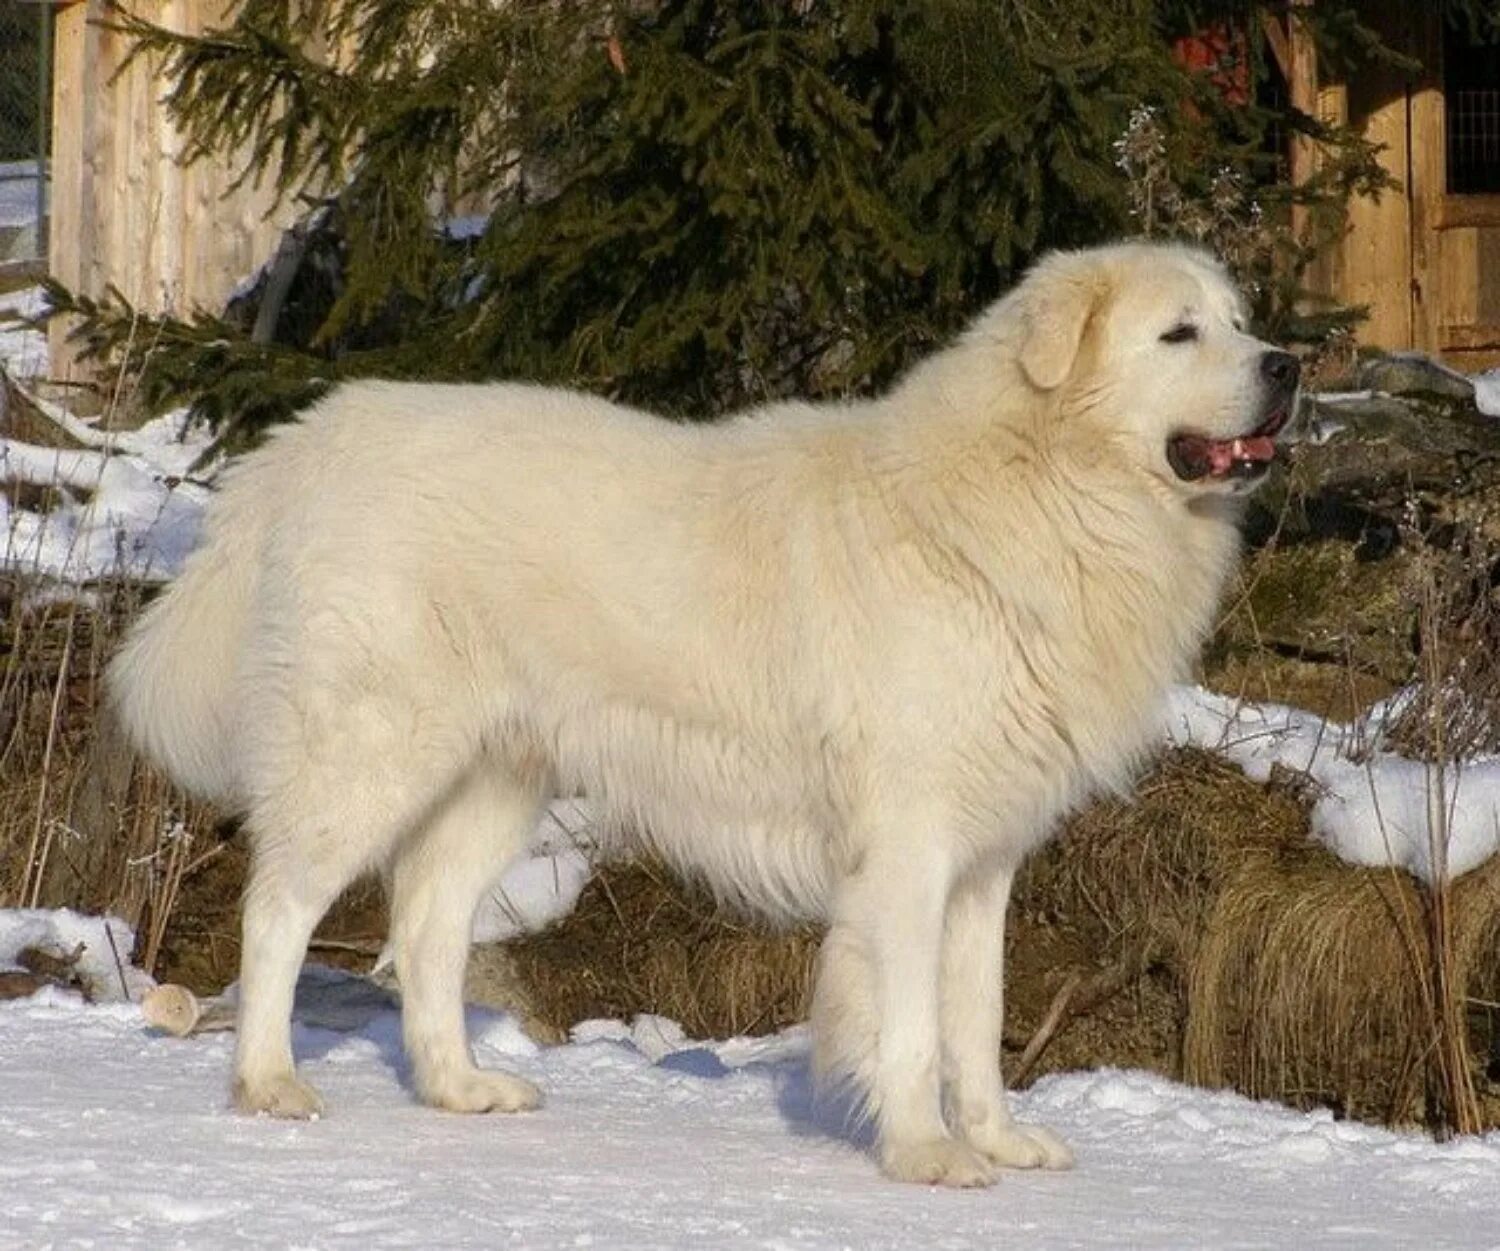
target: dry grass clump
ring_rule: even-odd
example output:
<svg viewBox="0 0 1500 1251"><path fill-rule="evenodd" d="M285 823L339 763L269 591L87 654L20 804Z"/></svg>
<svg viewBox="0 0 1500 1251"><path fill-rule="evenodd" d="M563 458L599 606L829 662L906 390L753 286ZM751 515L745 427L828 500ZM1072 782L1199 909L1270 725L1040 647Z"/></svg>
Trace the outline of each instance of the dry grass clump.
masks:
<svg viewBox="0 0 1500 1251"><path fill-rule="evenodd" d="M572 915L556 927L506 944L508 972L528 1014L559 1030L590 1017L627 1018L646 1011L674 1018L694 1037L718 1037L774 1031L805 1018L819 934L812 926L779 933L722 910L704 889L683 883L654 861L602 866L586 889Z"/></svg>
<svg viewBox="0 0 1500 1251"><path fill-rule="evenodd" d="M103 671L124 625L139 608L143 594L139 585L120 580L59 596L41 579L21 572L0 579L0 906L61 906L120 915L137 927L140 945L135 957L148 969L155 964L180 887L220 851L212 813L202 805L191 804L159 776L133 759L104 715Z"/></svg>
<svg viewBox="0 0 1500 1251"><path fill-rule="evenodd" d="M1431 895L1404 873L1342 866L1311 849L1306 854L1247 864L1229 880L1215 903L1189 969L1183 1069L1187 1080L1206 1085L1231 1085L1247 1094L1305 1105L1322 1104L1359 1119L1442 1128L1451 1118L1451 1080L1437 1026L1428 936ZM1493 861L1453 884L1451 965L1460 1014L1466 1017L1457 1060L1489 1107L1478 1111L1482 1123L1500 1122L1500 1106L1482 1073L1495 1026L1489 1012L1500 977L1500 866Z"/></svg>

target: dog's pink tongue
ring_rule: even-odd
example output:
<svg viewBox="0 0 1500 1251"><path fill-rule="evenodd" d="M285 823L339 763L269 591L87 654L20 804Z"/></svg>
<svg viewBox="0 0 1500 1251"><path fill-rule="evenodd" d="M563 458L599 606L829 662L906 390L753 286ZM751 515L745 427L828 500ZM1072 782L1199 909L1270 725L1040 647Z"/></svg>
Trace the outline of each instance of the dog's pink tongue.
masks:
<svg viewBox="0 0 1500 1251"><path fill-rule="evenodd" d="M1275 444L1272 437L1261 435L1239 440L1240 447L1239 458L1255 461L1269 461L1275 459Z"/></svg>
<svg viewBox="0 0 1500 1251"><path fill-rule="evenodd" d="M1256 462L1273 460L1275 455L1275 445L1271 437L1261 435L1229 440L1216 440L1208 442L1207 449L1211 474L1222 475L1229 473L1236 461Z"/></svg>

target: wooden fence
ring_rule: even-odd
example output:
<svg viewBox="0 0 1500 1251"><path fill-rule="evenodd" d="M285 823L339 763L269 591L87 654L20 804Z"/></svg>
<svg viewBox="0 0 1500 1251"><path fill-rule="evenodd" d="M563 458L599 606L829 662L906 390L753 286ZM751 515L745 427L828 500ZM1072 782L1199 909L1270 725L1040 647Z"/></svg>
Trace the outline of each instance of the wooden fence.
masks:
<svg viewBox="0 0 1500 1251"><path fill-rule="evenodd" d="M125 37L98 24L105 15L102 0L77 0L59 7L54 48L52 203L49 255L50 272L71 289L98 297L111 285L144 311L186 313L197 307L220 308L236 284L271 256L291 214L285 209L272 213L269 189L250 182L231 190L238 169L228 161L206 160L184 167L176 160L183 144L161 101L167 88L157 65L142 59L117 76L129 47ZM194 32L222 22L230 6L219 0L147 0L134 10L165 26ZM66 377L72 363L57 331L53 337L53 375Z"/></svg>

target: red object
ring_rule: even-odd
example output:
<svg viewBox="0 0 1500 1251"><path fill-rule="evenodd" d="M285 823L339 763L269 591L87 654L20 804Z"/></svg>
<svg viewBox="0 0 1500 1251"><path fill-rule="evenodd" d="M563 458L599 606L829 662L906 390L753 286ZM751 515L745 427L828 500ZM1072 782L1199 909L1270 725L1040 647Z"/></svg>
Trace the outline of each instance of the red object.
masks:
<svg viewBox="0 0 1500 1251"><path fill-rule="evenodd" d="M1229 104L1244 105L1250 101L1250 81L1247 42L1243 31L1233 28L1226 23L1216 23L1200 31L1173 41L1173 54L1180 64L1191 71L1206 74L1210 82Z"/></svg>

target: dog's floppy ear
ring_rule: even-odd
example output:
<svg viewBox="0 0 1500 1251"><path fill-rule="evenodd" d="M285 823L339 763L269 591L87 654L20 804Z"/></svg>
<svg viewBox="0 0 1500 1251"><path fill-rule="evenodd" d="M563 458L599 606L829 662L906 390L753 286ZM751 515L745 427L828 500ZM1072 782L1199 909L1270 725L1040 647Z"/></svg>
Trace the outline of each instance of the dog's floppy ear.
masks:
<svg viewBox="0 0 1500 1251"><path fill-rule="evenodd" d="M1069 376L1090 322L1102 301L1105 283L1098 268L1077 255L1060 254L1044 260L1027 280L1029 291L1023 305L1019 363L1028 380L1041 391L1056 389Z"/></svg>

